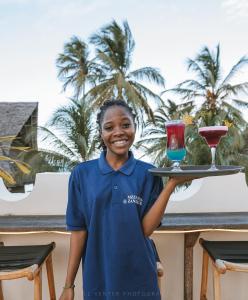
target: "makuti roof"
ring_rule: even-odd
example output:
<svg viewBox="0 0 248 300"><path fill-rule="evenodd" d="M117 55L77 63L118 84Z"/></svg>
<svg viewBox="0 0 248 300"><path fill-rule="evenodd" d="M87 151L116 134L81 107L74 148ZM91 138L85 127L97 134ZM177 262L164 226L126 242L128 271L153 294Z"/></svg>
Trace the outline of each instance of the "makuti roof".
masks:
<svg viewBox="0 0 248 300"><path fill-rule="evenodd" d="M18 134L29 118L38 107L38 102L0 102L0 136L17 136Z"/></svg>

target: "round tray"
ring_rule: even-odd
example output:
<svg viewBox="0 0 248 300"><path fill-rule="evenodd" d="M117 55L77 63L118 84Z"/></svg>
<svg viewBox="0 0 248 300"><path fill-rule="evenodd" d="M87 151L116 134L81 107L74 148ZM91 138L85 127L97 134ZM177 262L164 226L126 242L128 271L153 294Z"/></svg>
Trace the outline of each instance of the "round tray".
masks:
<svg viewBox="0 0 248 300"><path fill-rule="evenodd" d="M181 166L182 171L172 171L172 167L160 168L154 168L147 170L150 172L155 176L172 177L192 176L196 178L198 177L201 178L201 177L216 176L229 175L238 173L244 171L244 167L240 166L216 166L218 170L209 170L210 166L208 165L201 165L199 166Z"/></svg>

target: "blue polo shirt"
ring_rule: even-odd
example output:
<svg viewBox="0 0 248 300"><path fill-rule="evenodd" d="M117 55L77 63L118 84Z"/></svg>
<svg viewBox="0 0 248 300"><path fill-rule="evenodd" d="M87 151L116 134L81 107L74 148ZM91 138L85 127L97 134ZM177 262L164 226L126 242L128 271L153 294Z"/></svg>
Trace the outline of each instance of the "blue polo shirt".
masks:
<svg viewBox="0 0 248 300"><path fill-rule="evenodd" d="M84 162L75 167L70 177L69 184L69 194L66 218L68 230L88 230L87 240L85 249L82 255L83 271L83 288L85 300L113 300L140 299L161 300L157 280L156 262L152 244L149 239L144 236L142 228L142 219L158 197L163 187L161 178L152 176L148 171L153 165L134 159L133 154L129 151L129 158L119 170L115 171L106 160L106 152L102 152L99 159Z"/></svg>

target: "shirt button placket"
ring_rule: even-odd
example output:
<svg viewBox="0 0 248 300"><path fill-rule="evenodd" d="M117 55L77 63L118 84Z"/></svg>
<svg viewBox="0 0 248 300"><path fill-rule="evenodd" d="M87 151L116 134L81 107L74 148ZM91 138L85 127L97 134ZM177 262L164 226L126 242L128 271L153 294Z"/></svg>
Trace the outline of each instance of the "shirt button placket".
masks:
<svg viewBox="0 0 248 300"><path fill-rule="evenodd" d="M112 181L112 192L113 190L112 197L112 201L115 203L119 203L119 187L118 182L119 184L118 177L118 172L116 172L114 177Z"/></svg>

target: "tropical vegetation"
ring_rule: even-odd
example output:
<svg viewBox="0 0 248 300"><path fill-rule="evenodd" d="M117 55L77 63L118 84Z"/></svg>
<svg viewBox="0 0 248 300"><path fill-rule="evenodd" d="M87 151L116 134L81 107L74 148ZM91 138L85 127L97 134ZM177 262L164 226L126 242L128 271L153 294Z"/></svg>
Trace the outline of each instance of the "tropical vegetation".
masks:
<svg viewBox="0 0 248 300"><path fill-rule="evenodd" d="M0 139L0 176L6 183L10 185L14 185L16 183L15 176L17 174L14 174L16 170L18 170L22 173L25 174L29 174L31 170L30 166L26 163L10 156L8 152L13 151L23 152L28 150L30 148L26 147L19 147L9 146L16 138L16 136L1 136Z"/></svg>
<svg viewBox="0 0 248 300"><path fill-rule="evenodd" d="M209 48L205 46L197 55L195 59L187 58L187 64L188 70L193 72L195 78L191 79L188 79L180 83L174 88L166 91L171 91L177 94L184 100L191 100L198 105L195 118L199 126L221 125L225 120L242 129L246 125L246 121L242 118L242 113L239 108L245 107L248 108L248 103L240 99L240 96L248 93L248 82L234 83L233 82L243 67L248 65L248 57L244 56L233 66L226 76L223 76L222 67L220 57L220 47L218 44L215 51L211 52Z"/></svg>
<svg viewBox="0 0 248 300"><path fill-rule="evenodd" d="M164 79L157 69L145 66L132 71L132 60L135 44L130 28L127 22L120 24L114 21L101 28L91 36L87 43L74 35L64 46L64 51L58 55L56 62L58 73L58 77L63 83L63 91L72 91L72 97L67 104L58 108L46 126L39 129L40 137L50 150L41 149L30 156L26 155L25 160L40 170L50 168L61 171L71 170L78 163L94 157L99 152L99 134L96 125L96 112L99 106L106 100L110 98L123 99L133 108L137 115L141 131L141 136L135 147L141 149L143 153L151 158L156 165L167 167L170 163L165 156L166 144L165 122L172 119L184 119L186 123L186 139L187 155L184 163L191 164L208 164L210 160L210 151L203 138L198 135L198 126L222 125L226 124L229 128L228 135L221 140L217 153L217 163L224 164L240 164L248 166L247 123L243 117L241 107L248 107L247 101L240 98L248 93L248 82L237 83L236 77L240 70L247 65L248 59L245 55L233 66L227 75L223 76L219 44L212 52L207 46L202 48L195 58L187 60L187 68L194 76L178 84L173 88L166 90L159 95L146 86L145 82L156 85L160 88L164 87ZM175 99L162 100L169 93L175 95ZM154 110L150 107L152 102L156 105ZM179 97L182 101L175 101Z"/></svg>
<svg viewBox="0 0 248 300"><path fill-rule="evenodd" d="M153 100L157 103L161 103L161 98L142 83L146 81L164 88L164 79L157 69L148 66L135 70L131 70L132 56L135 44L131 31L127 22L120 25L115 21L103 27L96 33L91 36L88 44L75 35L64 46L64 51L58 55L56 62L58 70L58 77L63 83L63 91L72 90L73 96L66 105L59 107L55 112L45 127L39 127L40 140L52 150L40 149L36 151L31 151L21 157L32 166L35 172L47 170L62 171L70 170L79 162L88 160L97 154L100 146L98 129L96 125L96 112L99 106L106 100L112 98L125 100L132 107L138 116L138 124L143 125L146 119L152 120L154 116L149 101ZM94 53L89 52L93 46Z"/></svg>
<svg viewBox="0 0 248 300"><path fill-rule="evenodd" d="M64 90L70 86L75 89L76 98L87 97L96 110L103 102L111 98L126 100L139 116L139 124L143 124L144 114L151 119L153 118L153 111L150 105L150 101L154 100L156 104L161 103L161 98L143 83L146 81L159 87L164 87L164 78L157 69L147 66L135 70L131 70L133 52L135 47L135 43L129 26L127 22L123 22L122 26L114 21L103 27L96 33L91 36L89 40L90 45L95 49L93 58L91 59L88 51L89 46L77 37L73 37L69 42L65 44L63 53L59 54L57 61L57 66L59 71L58 76L64 83Z"/></svg>
<svg viewBox="0 0 248 300"><path fill-rule="evenodd" d="M43 144L48 145L51 150L41 149L38 151L31 151L22 157L37 171L66 171L70 170L79 163L90 159L95 155L99 147L99 141L98 134L95 128L95 121L93 111L93 109L86 100L86 98L82 98L81 100L70 99L68 104L59 107L48 122L46 127L39 127L39 132L40 140Z"/></svg>
<svg viewBox="0 0 248 300"><path fill-rule="evenodd" d="M248 59L245 55L233 66L228 74L224 77L222 73L222 67L220 61L220 46L218 45L212 53L208 47L204 47L194 59L187 59L188 70L193 72L194 76L193 79L188 79L180 83L174 88L166 90L161 94L165 95L172 92L183 101L179 104L173 103L169 100L155 112L155 124L147 121L143 135L140 141L138 142L137 147L142 148L146 155L152 155L156 164L160 166L166 166L171 163L166 159L164 151L166 147L166 135L164 132L164 123L170 119L184 118L186 122L186 141L187 155L185 159L186 164L210 164L210 151L205 141L198 133L198 127L216 125L227 125L229 129L227 136L222 139L217 149L217 163L229 165L232 164L242 165L248 167L247 134L248 127L241 110L244 107L248 107L248 102L240 99L240 96L248 94L248 82L232 83L238 73L248 63ZM186 111L181 110L180 107L186 108Z"/></svg>

